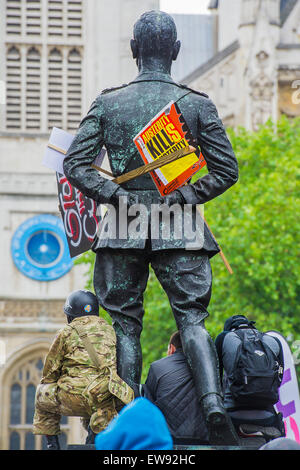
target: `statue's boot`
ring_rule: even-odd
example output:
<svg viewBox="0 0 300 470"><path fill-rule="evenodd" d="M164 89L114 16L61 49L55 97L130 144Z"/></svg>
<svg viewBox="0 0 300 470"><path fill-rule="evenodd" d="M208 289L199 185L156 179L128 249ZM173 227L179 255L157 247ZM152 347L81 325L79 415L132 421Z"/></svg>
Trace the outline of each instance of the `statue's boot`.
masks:
<svg viewBox="0 0 300 470"><path fill-rule="evenodd" d="M128 333L124 333L119 325L114 325L116 333L117 339L117 345L116 349L117 353L117 371L119 376L130 386L134 387L134 384L139 384L141 379L142 367L142 353L140 341L140 336L137 334Z"/></svg>
<svg viewBox="0 0 300 470"><path fill-rule="evenodd" d="M50 450L60 450L60 447L58 437L57 435L46 435L47 445L47 449Z"/></svg>
<svg viewBox="0 0 300 470"><path fill-rule="evenodd" d="M217 353L213 342L205 328L203 320L200 324L188 326L184 328L180 329L183 348L186 357L192 371L196 390L203 413L208 428L209 438L210 445L223 445L238 446L240 442L233 425L223 405L218 363Z"/></svg>
<svg viewBox="0 0 300 470"><path fill-rule="evenodd" d="M239 446L240 442L230 418L227 413L222 402L222 398L218 395L214 393L204 396L200 402L206 421L209 434L209 441L211 445L234 446Z"/></svg>

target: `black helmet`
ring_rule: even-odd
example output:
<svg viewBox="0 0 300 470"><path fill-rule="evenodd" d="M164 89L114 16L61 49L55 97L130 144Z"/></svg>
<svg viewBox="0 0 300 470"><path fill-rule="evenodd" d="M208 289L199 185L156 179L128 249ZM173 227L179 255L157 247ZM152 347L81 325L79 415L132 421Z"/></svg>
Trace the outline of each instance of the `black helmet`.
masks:
<svg viewBox="0 0 300 470"><path fill-rule="evenodd" d="M99 315L99 306L97 298L92 292L85 290L78 290L71 293L66 300L64 307L64 312L68 317L72 319L83 316L92 315Z"/></svg>
<svg viewBox="0 0 300 470"><path fill-rule="evenodd" d="M248 320L244 315L233 315L226 320L224 324L224 331L230 331L238 328L241 327L255 328L254 324L257 322Z"/></svg>

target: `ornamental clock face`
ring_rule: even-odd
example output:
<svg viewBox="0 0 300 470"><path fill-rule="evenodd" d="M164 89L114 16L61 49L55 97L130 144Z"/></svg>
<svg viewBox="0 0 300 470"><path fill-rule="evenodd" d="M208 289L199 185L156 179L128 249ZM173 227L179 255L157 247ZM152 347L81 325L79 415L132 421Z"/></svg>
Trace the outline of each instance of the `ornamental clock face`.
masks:
<svg viewBox="0 0 300 470"><path fill-rule="evenodd" d="M72 259L70 257L69 250L62 222L59 218L51 215L40 215L27 220L18 227L12 239L11 250L13 260L16 266L22 274L32 279L39 281L51 281L60 278L70 270L73 265Z"/></svg>

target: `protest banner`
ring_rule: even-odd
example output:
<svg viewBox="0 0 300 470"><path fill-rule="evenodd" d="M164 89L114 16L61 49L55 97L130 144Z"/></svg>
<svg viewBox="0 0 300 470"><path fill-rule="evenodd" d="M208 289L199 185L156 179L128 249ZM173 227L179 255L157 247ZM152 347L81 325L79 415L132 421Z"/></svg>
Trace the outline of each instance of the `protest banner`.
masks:
<svg viewBox="0 0 300 470"><path fill-rule="evenodd" d="M296 372L292 353L286 339L279 333L275 331L269 331L266 333L278 339L281 343L283 349L284 363L284 373L282 382L279 391L279 401L276 403L275 408L277 412L281 412L283 416L286 433L286 437L294 440L300 444L300 403L299 390Z"/></svg>
<svg viewBox="0 0 300 470"><path fill-rule="evenodd" d="M91 247L97 232L100 219L97 213L97 206L95 201L84 196L79 190L72 186L64 175L56 173L58 190L59 206L63 222L69 248L71 258L76 256L89 250Z"/></svg>
<svg viewBox="0 0 300 470"><path fill-rule="evenodd" d="M194 147L195 151L177 161L155 170L150 173L157 188L161 196L165 196L183 185L197 172L206 165L205 160L192 136L184 118L177 103L172 101L164 108L135 136L134 141L145 164L151 163L171 153L187 147L189 145Z"/></svg>
<svg viewBox="0 0 300 470"><path fill-rule="evenodd" d="M74 138L73 135L58 128L53 128L49 140L44 156L43 164L56 172L57 185L58 189L59 208L63 222L71 258L79 255L87 251L91 248L93 241L98 229L98 225L101 218L97 213L97 205L93 200L85 196L66 179L63 170L63 162L66 154ZM95 164L101 166L107 151L103 148L95 160Z"/></svg>

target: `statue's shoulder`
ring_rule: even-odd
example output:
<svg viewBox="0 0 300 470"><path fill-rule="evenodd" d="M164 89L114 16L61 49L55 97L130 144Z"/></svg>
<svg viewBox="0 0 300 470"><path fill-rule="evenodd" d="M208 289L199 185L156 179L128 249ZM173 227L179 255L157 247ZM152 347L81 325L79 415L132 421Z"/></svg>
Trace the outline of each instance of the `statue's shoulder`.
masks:
<svg viewBox="0 0 300 470"><path fill-rule="evenodd" d="M129 84L125 84L115 87L107 88L101 91L100 96L108 94L113 92L116 91L126 88Z"/></svg>
<svg viewBox="0 0 300 470"><path fill-rule="evenodd" d="M181 87L179 88L186 89L188 91L192 92L193 93L201 96L205 98L209 99L209 96L205 93L201 91L195 90L191 88L184 84L180 84L182 83L178 84Z"/></svg>

